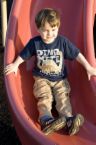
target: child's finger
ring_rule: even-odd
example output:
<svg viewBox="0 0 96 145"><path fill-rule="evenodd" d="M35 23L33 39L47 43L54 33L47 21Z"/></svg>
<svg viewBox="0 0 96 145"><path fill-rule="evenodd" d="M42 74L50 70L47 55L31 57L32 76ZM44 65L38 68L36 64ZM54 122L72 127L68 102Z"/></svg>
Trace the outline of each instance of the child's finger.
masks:
<svg viewBox="0 0 96 145"><path fill-rule="evenodd" d="M92 75L88 74L88 80L90 80L91 76Z"/></svg>

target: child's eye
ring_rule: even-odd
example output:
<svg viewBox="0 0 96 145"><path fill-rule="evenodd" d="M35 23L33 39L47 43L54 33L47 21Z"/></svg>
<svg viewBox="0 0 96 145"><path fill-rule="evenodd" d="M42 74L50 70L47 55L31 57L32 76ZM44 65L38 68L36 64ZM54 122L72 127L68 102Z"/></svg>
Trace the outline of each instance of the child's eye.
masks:
<svg viewBox="0 0 96 145"><path fill-rule="evenodd" d="M46 32L48 30L42 29L43 32Z"/></svg>
<svg viewBox="0 0 96 145"><path fill-rule="evenodd" d="M41 31L43 32L47 31L45 29L41 28Z"/></svg>

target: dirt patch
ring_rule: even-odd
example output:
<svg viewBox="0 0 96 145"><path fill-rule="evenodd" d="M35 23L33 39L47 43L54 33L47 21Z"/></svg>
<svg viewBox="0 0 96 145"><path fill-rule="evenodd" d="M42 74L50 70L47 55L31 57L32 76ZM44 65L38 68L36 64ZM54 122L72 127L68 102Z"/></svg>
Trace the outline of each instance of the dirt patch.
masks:
<svg viewBox="0 0 96 145"><path fill-rule="evenodd" d="M10 113L8 109L7 99L6 95L7 96L4 82L3 67L3 65L4 53L2 48L0 48L0 145L21 145L21 144L15 130L14 126L13 126Z"/></svg>

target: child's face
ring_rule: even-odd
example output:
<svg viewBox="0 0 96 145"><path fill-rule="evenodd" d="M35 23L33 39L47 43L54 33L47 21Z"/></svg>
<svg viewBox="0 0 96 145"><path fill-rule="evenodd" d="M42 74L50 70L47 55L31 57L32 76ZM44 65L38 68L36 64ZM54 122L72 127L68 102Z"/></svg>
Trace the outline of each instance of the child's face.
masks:
<svg viewBox="0 0 96 145"><path fill-rule="evenodd" d="M39 28L39 30L38 30L42 39L45 43L52 43L54 41L58 34L58 30L59 30L58 26L52 27L51 26L48 22L46 22L44 27Z"/></svg>

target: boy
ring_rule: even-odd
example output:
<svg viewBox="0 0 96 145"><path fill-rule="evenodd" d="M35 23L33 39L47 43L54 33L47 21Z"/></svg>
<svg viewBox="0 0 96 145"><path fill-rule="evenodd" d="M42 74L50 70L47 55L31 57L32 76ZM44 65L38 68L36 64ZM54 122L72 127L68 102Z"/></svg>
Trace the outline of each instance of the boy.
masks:
<svg viewBox="0 0 96 145"><path fill-rule="evenodd" d="M96 69L91 66L80 52L80 50L73 45L66 37L59 35L58 34L59 29L60 25L60 16L58 12L56 10L48 8L45 8L38 12L37 17L36 15L35 21L38 31L40 35L34 38L32 38L21 52L14 62L5 67L4 71L6 75L7 75L12 72L16 73L18 68L20 64L34 55L38 56L37 57L37 63L34 69L33 70L33 76L35 80L35 83L33 88L34 94L34 95L38 101L37 105L39 113L39 121L41 125L41 128L46 135L55 131L57 131L63 128L64 127L66 127L69 135L73 135L77 133L79 131L79 127L83 124L84 120L83 116L81 114L73 115L69 97L70 91L70 86L67 79L67 72L66 67L64 63L64 59L74 60L75 59L80 63L81 63L86 70L89 78L89 80L92 75L96 75ZM59 115L59 117L57 118L53 117L51 110L52 108L52 103L54 99L56 102L56 108Z"/></svg>

